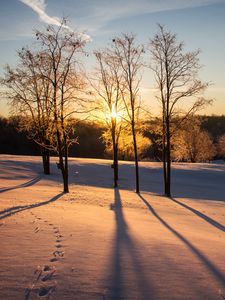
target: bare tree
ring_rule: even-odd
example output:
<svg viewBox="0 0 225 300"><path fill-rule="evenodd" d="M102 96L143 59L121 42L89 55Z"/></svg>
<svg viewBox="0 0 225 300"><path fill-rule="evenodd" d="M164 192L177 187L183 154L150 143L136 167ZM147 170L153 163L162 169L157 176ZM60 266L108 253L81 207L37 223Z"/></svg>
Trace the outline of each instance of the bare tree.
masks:
<svg viewBox="0 0 225 300"><path fill-rule="evenodd" d="M171 126L173 119L180 115L179 121L174 128L178 129L183 120L211 102L201 97L202 92L207 88L208 83L202 83L198 78L198 72L201 67L199 63L199 50L191 52L184 53L183 47L184 49L183 43L178 42L176 35L165 30L163 26L159 25L159 31L150 42L151 62L151 68L154 72L158 94L157 98L161 104L162 132L163 163L164 177L164 188L166 196L171 197L171 137L173 133ZM188 103L184 100L188 99Z"/></svg>
<svg viewBox="0 0 225 300"><path fill-rule="evenodd" d="M59 159L59 167L62 174L65 193L69 192L68 181L68 154L69 146L76 141L73 137L73 129L70 125L69 121L74 113L82 110L83 102L81 95L84 88L84 78L81 69L80 60L81 56L84 52L84 47L87 41L86 35L67 29L64 19L59 27L49 26L43 31L36 31L36 35L37 41L35 45L35 50L23 49L19 54L21 64L14 70L7 68L6 77L3 83L9 88L8 97L11 101L12 106L20 113L26 115L31 122L28 127L30 134L36 142L46 149L52 149L58 152Z"/></svg>
<svg viewBox="0 0 225 300"><path fill-rule="evenodd" d="M84 51L84 47L87 41L86 37L79 33L74 31L68 30L63 20L60 27L48 26L46 31L36 31L36 36L42 50L49 58L46 63L48 71L43 74L48 82L51 82L51 105L53 117L53 126L52 130L55 134L55 143L59 158L59 167L61 171L63 179L65 193L69 193L68 180L68 153L69 147L75 140L70 138L70 135L72 128L67 126L68 120L77 110L79 106L82 106L82 99L80 94L84 87L84 83L80 67L80 57Z"/></svg>
<svg viewBox="0 0 225 300"><path fill-rule="evenodd" d="M122 80L121 67L117 60L115 60L112 53L110 49L103 50L94 52L97 62L98 66L95 74L95 78L92 82L92 85L97 94L97 108L102 117L100 116L104 121L106 123L107 129L102 136L106 143L112 145L113 162L114 178L114 187L117 187L118 175L118 150L119 140L121 132L123 125L122 115L124 111L124 104L122 100L121 91L122 87L121 83Z"/></svg>
<svg viewBox="0 0 225 300"><path fill-rule="evenodd" d="M6 88L4 93L9 102L13 114L21 116L19 126L19 130L24 130L30 139L34 140L41 148L44 172L46 174L50 174L50 155L49 150L51 135L49 128L52 121L51 116L51 108L50 101L51 85L42 74L43 69L46 65L46 57L45 53L32 51L28 48L22 48L22 50L18 51L19 62L16 68L6 67L5 77L1 81Z"/></svg>
<svg viewBox="0 0 225 300"><path fill-rule="evenodd" d="M133 140L134 157L135 161L136 193L139 193L140 189L139 184L138 153L137 146L136 136L137 130L137 125L140 107L140 102L139 89L141 78L141 70L143 66L143 55L144 51L143 46L136 43L135 36L132 34L122 34L121 38L120 36L113 39L113 43L112 50L114 58L119 64L122 70L122 83L123 89L122 95L126 110L127 114L127 121L130 123Z"/></svg>

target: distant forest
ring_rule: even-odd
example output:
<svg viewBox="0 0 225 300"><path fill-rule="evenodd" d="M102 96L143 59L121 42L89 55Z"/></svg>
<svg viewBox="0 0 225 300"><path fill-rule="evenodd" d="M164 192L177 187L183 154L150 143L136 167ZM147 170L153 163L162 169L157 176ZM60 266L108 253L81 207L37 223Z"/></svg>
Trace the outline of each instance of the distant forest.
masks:
<svg viewBox="0 0 225 300"><path fill-rule="evenodd" d="M32 140L28 139L26 132L18 130L19 126L19 118L15 117L6 118L0 117L0 153L3 154L28 155L41 155L41 150L39 146ZM76 129L74 134L74 138L77 138L77 143L72 145L68 154L73 157L81 157L100 158L104 157L105 146L101 139L102 131L103 133L104 128L94 122L81 121L76 124Z"/></svg>
<svg viewBox="0 0 225 300"><path fill-rule="evenodd" d="M69 154L70 157L102 158L112 158L111 154L107 151L107 147L102 136L107 129L103 125L93 121L78 121L75 126L74 137L78 141L70 147ZM3 154L28 155L41 155L40 147L33 141L28 138L26 132L18 130L19 126L19 117L8 117L10 118L0 117L0 153ZM207 133L211 140L214 148L215 149L213 159L222 159L225 157L218 151L218 143L220 139L225 133L225 116L198 116L200 123L201 130ZM152 119L145 124L142 134L149 139L149 146L145 147L139 158L154 161L161 161L161 153L160 146L158 143L157 134L155 128L158 119ZM129 160L133 158L128 155L124 155L120 154L120 159L125 159ZM173 160L186 161L185 159L177 159L175 155ZM174 148L177 149L176 142ZM57 153L52 153L53 157Z"/></svg>

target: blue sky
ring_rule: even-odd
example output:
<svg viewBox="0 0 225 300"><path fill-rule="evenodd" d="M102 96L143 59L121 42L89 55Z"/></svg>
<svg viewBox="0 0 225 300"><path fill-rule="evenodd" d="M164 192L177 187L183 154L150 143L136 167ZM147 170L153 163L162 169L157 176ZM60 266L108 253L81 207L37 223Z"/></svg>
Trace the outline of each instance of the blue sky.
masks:
<svg viewBox="0 0 225 300"><path fill-rule="evenodd" d="M200 74L200 78L205 81L210 81L213 85L208 89L206 96L215 99L213 106L205 110L204 113L211 114L225 114L225 0L116 0L112 1L106 0L17 0L0 0L1 7L0 12L0 74L3 75L3 69L5 64L15 65L16 61L16 50L33 42L33 29L37 28L41 29L49 23L57 25L60 18L64 17L68 17L70 21L70 27L85 31L92 39L87 48L91 51L107 45L112 37L124 32L132 32L136 34L139 41L146 44L149 39L153 37L157 30L157 23L164 24L167 29L177 34L178 40L184 41L187 50L201 49L200 60L203 66ZM154 88L154 81L150 71L146 71L144 75L141 87L143 98L149 103L154 113L157 110L153 92ZM0 105L0 114L6 114L7 110L5 102L1 100Z"/></svg>

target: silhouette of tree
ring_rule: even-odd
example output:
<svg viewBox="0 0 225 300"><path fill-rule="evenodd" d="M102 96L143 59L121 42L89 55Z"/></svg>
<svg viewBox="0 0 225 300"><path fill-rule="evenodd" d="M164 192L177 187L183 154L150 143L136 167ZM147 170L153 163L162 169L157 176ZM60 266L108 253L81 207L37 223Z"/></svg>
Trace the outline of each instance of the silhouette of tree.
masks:
<svg viewBox="0 0 225 300"><path fill-rule="evenodd" d="M163 26L159 25L159 31L150 42L151 62L151 66L150 66L154 73L158 92L157 98L161 105L162 139L163 164L164 178L164 188L166 196L171 197L171 139L172 135L179 127L183 120L187 119L189 115L193 114L200 109L211 102L210 100L206 100L201 96L203 91L207 88L208 83L202 83L198 78L198 72L200 68L198 54L199 56L199 50L185 53L183 43L178 42L175 34L165 30ZM172 131L171 126L173 122L179 115L180 119Z"/></svg>

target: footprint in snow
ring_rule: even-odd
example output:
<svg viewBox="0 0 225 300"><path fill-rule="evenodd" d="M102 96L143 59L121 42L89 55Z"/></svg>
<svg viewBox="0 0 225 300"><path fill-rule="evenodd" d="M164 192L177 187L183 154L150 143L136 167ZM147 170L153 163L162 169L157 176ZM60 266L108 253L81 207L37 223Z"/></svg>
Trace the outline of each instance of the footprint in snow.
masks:
<svg viewBox="0 0 225 300"><path fill-rule="evenodd" d="M44 297L48 295L48 296L55 290L55 286L50 286L52 287L41 287L38 293L39 298L40 297Z"/></svg>
<svg viewBox="0 0 225 300"><path fill-rule="evenodd" d="M52 267L48 265L45 265L43 268L43 270L44 272L52 270Z"/></svg>
<svg viewBox="0 0 225 300"><path fill-rule="evenodd" d="M52 259L51 257L50 262L55 262L59 260L55 257L53 258Z"/></svg>
<svg viewBox="0 0 225 300"><path fill-rule="evenodd" d="M64 255L64 251L61 251L57 250L53 252L53 254L56 258L58 256L59 257L63 257Z"/></svg>
<svg viewBox="0 0 225 300"><path fill-rule="evenodd" d="M59 234L55 236L57 237L56 238L58 239L63 237L63 235Z"/></svg>
<svg viewBox="0 0 225 300"><path fill-rule="evenodd" d="M53 271L47 272L49 273L45 275L40 279L44 282L48 280L51 280L53 277L56 270L51 270Z"/></svg>

